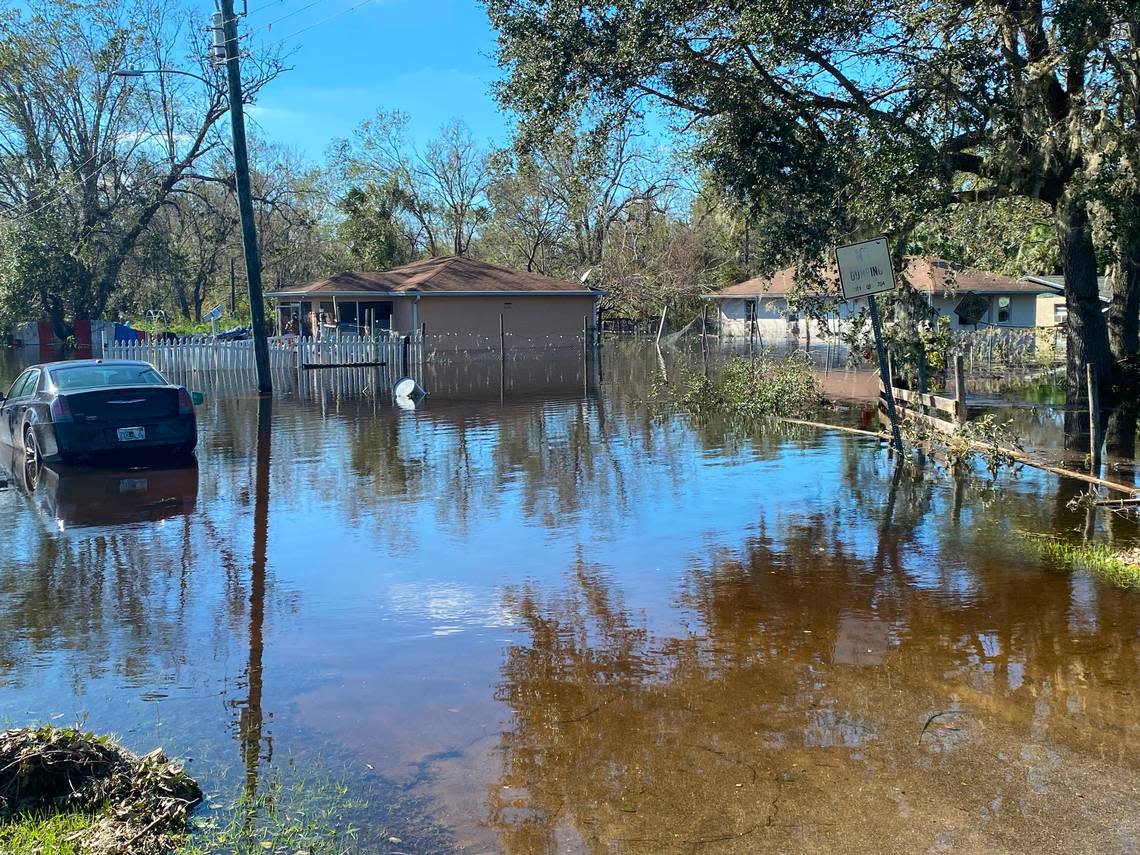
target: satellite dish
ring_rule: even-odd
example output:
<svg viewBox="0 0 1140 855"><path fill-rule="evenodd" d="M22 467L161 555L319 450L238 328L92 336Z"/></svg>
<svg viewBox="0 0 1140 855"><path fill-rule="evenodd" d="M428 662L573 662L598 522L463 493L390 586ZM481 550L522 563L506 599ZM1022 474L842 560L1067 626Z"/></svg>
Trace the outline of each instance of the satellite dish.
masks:
<svg viewBox="0 0 1140 855"><path fill-rule="evenodd" d="M954 309L961 325L977 325L990 308L990 299L969 291Z"/></svg>

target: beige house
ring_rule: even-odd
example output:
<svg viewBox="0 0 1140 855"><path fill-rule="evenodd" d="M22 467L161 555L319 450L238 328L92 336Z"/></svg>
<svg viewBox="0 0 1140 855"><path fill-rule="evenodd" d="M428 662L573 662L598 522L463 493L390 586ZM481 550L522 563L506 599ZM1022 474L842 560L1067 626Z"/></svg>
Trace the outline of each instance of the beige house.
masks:
<svg viewBox="0 0 1140 855"><path fill-rule="evenodd" d="M1037 306L1037 327L1057 327L1067 320L1067 306L1064 294L1065 278L1059 275L1026 275L1021 280L1050 288L1050 290L1039 295ZM1111 278L1106 276L1098 276L1098 288L1104 311L1107 311L1112 299L1113 282Z"/></svg>
<svg viewBox="0 0 1140 855"><path fill-rule="evenodd" d="M426 259L380 272L345 271L298 287L278 291L267 295L278 303L277 323L284 332L295 315L300 320L304 335L368 334L369 330L405 334L424 333L427 346L432 350L499 348L501 330L508 348L581 346L584 327L588 339L593 337L596 320L596 304L603 293L576 283L494 265L459 256Z"/></svg>
<svg viewBox="0 0 1140 855"><path fill-rule="evenodd" d="M963 323L955 310L967 295L975 295L984 302L984 310L979 320L979 326L1026 328L1038 326L1038 296L1056 294L1054 287L1037 281L1019 280L998 274L970 269L955 269L943 259L924 257L906 258L904 274L909 285L925 298L933 316L949 317L952 329L970 328L974 325ZM748 337L754 318L757 334L766 340L775 341L787 337L804 337L807 325L799 320L788 299L795 283L795 268L786 268L769 277L757 277L722 289L707 296L717 307L719 328L725 336ZM835 323L841 323L865 308L865 300L839 303ZM839 290L833 267L824 277L828 288L833 294Z"/></svg>

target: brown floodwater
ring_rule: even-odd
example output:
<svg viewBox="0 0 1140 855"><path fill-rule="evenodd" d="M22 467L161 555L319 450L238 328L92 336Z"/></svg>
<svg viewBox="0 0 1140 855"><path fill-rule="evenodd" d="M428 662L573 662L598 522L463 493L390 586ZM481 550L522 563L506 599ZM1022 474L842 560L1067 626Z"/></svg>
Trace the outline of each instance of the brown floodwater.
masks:
<svg viewBox="0 0 1140 855"><path fill-rule="evenodd" d="M344 812L364 852L1131 852L1140 849L1140 697L1140 598L1043 560L1023 533L1136 543L1136 522L1066 507L1083 485L1031 470L949 475L928 464L895 466L876 440L784 424L742 432L650 406L662 366L653 350L613 347L585 367L577 357L433 367L421 379L430 394L413 412L393 407L384 379L364 372L284 380L272 403L239 395L230 379L189 378L190 385L207 389L197 466L169 469L116 466L26 472L12 465L0 497L0 725L80 721L143 752L159 745L185 758L216 804L296 778L340 780L361 803Z"/></svg>

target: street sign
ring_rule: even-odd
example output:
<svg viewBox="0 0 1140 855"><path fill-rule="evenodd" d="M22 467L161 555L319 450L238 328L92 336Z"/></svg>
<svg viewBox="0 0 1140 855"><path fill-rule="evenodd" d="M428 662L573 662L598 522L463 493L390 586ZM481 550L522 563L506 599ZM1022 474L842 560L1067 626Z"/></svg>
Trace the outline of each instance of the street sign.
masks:
<svg viewBox="0 0 1140 855"><path fill-rule="evenodd" d="M903 451L902 440L892 387L893 383L882 333L875 294L894 291L895 286L890 253L886 236L872 240L836 247L835 254L844 300L866 296L876 346L879 369L892 430L892 439L895 450L901 455Z"/></svg>
<svg viewBox="0 0 1140 855"><path fill-rule="evenodd" d="M223 306L219 304L203 315L203 320L210 322L215 322L221 319L224 313Z"/></svg>
<svg viewBox="0 0 1140 855"><path fill-rule="evenodd" d="M837 247L835 252L840 281L844 299L849 300L878 293L893 291L895 287L890 253L886 237L880 237L875 239Z"/></svg>

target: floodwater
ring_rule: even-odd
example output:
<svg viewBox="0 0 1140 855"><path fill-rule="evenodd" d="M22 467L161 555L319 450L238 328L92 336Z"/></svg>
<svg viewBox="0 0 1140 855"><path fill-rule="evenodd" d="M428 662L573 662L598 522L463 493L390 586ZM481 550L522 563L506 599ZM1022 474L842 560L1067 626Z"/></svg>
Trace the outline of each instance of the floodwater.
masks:
<svg viewBox="0 0 1140 855"><path fill-rule="evenodd" d="M366 378L319 377L268 403L215 390L201 409L198 466L171 470L107 468L43 471L32 485L19 466L0 495L0 725L82 722L143 752L159 745L189 762L215 804L295 778L340 780L367 805L352 808L361 852L1131 852L1140 849L1140 697L1140 598L1038 559L1020 531L1135 542L1135 522L1066 508L1083 485L1032 470L951 477L931 467L894 466L876 440L785 424L741 434L648 405L661 366L653 350L606 348L599 362L475 363L425 374L429 397L414 411L399 410Z"/></svg>

